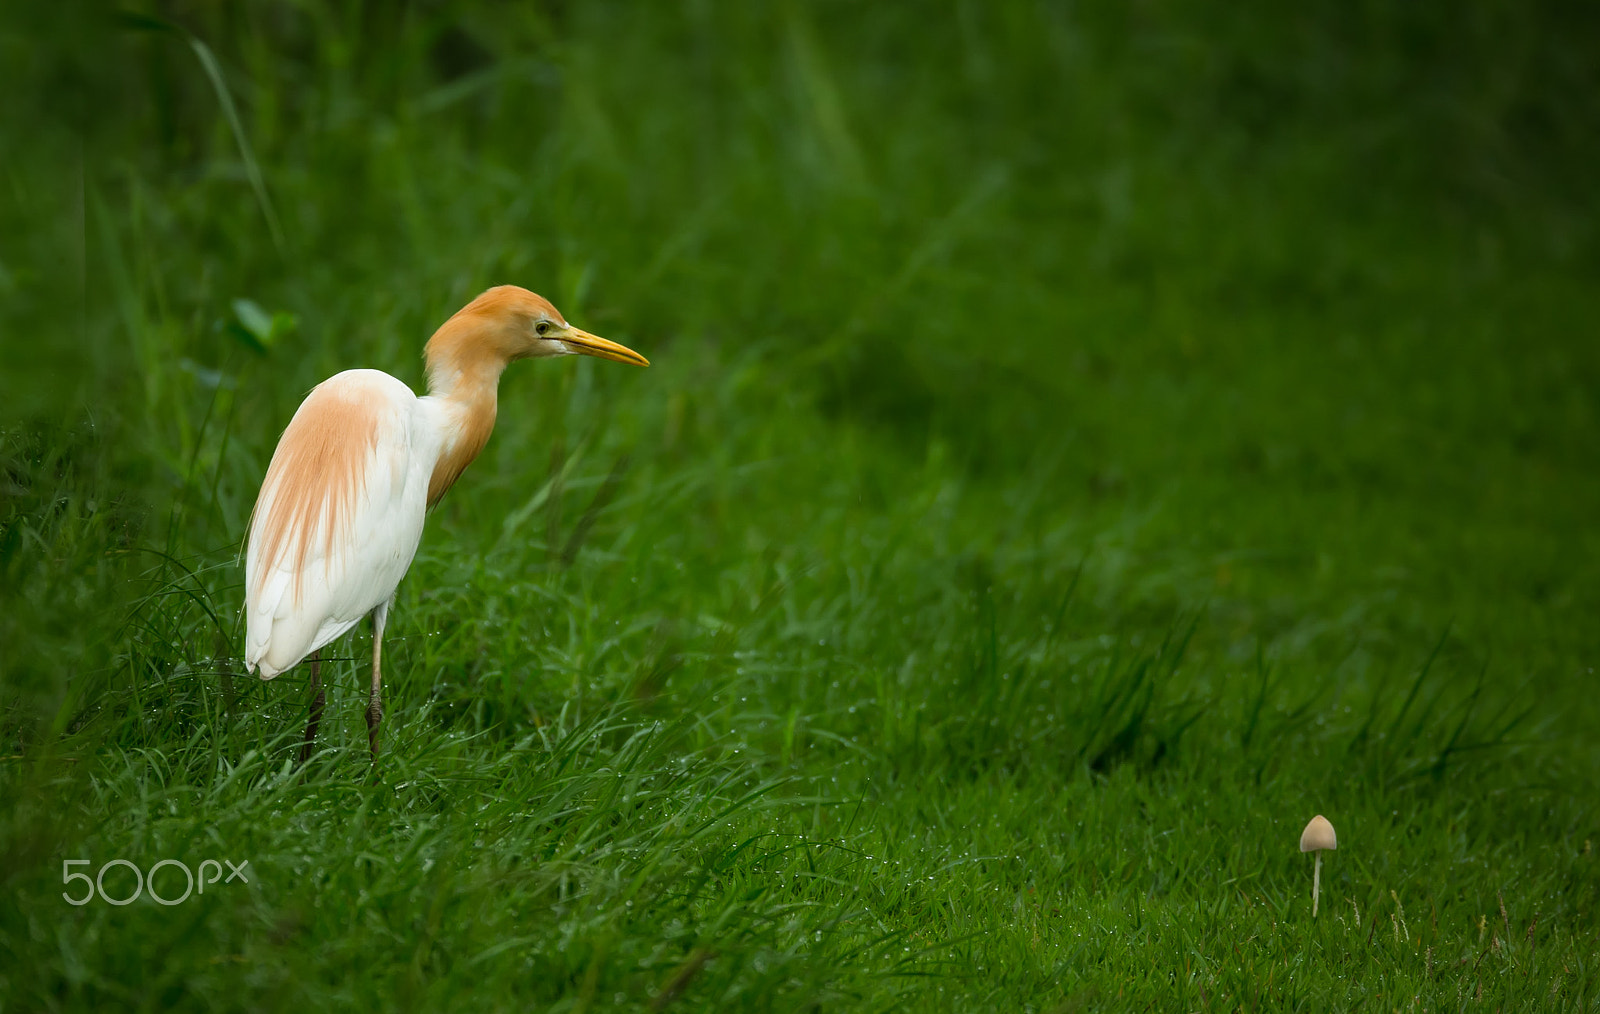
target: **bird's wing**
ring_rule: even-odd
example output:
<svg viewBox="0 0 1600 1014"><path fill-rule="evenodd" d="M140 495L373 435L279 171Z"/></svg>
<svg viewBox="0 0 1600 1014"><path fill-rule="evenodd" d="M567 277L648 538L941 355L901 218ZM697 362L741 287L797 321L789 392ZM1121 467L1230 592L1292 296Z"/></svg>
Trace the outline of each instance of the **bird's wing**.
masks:
<svg viewBox="0 0 1600 1014"><path fill-rule="evenodd" d="M379 371L355 370L336 375L313 390L296 412L276 448L251 519L246 558L246 665L269 679L343 633L392 595L418 547L425 513L427 484L438 452L419 425L418 399L403 383Z"/></svg>

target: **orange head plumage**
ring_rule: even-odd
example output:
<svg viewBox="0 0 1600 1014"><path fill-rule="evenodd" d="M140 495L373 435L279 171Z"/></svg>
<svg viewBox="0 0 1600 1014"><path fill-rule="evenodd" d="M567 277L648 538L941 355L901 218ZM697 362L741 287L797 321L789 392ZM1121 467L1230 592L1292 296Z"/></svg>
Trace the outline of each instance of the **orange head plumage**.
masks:
<svg viewBox="0 0 1600 1014"><path fill-rule="evenodd" d="M483 448L495 423L497 379L511 361L527 358L585 354L648 367L648 359L628 348L572 326L548 300L524 288L505 284L486 290L445 322L430 339L425 349L430 394L456 403L461 409L461 432L440 457L433 474L427 501L435 504Z"/></svg>
<svg viewBox="0 0 1600 1014"><path fill-rule="evenodd" d="M431 392L445 394L463 380L470 383L496 380L507 364L518 359L576 354L585 354L648 367L648 359L625 347L572 326L548 300L526 289L508 284L487 289L444 323L428 341L425 351Z"/></svg>

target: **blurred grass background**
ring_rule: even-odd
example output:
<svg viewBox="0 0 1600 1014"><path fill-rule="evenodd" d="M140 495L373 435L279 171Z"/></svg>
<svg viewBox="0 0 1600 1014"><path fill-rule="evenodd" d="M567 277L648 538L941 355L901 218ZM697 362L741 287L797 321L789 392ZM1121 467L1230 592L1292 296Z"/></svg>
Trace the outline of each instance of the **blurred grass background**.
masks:
<svg viewBox="0 0 1600 1014"><path fill-rule="evenodd" d="M1596 200L1599 17L1586 5L1110 4L342 4L301 2L8 9L0 45L8 142L0 216L4 526L0 539L4 816L8 1006L396 1005L967 1009L1447 1004L1584 1009L1595 1000L1595 684L1600 437ZM344 367L378 366L419 387L422 341L472 294L503 281L542 291L576 323L649 355L648 372L564 361L511 370L488 451L433 517L390 628L390 757L381 784L367 785L349 667L330 706L332 752L304 782L282 768L302 719L303 673L263 686L238 674L238 541L275 438L307 388ZM248 852L260 883L205 905L67 908L54 879L60 858L206 856ZM1322 922L1307 924L1294 832L1320 809L1344 834Z"/></svg>

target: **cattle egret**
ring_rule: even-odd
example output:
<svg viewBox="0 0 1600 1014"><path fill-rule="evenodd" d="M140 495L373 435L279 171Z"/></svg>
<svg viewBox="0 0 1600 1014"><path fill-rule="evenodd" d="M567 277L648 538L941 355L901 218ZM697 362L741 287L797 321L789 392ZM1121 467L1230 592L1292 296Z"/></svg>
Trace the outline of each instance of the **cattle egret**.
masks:
<svg viewBox="0 0 1600 1014"><path fill-rule="evenodd" d="M647 367L649 361L630 349L571 326L549 301L521 287L506 285L488 289L445 322L428 341L425 351L428 394L419 398L401 381L378 370L358 369L341 372L315 387L296 411L276 446L251 517L246 556L246 667L268 681L310 656L313 702L300 759L309 757L324 706L318 651L370 614L373 622L371 689L366 715L373 760L379 752L382 635L395 592L418 547L427 510L434 506L485 446L496 418L498 378L512 360L584 354Z"/></svg>

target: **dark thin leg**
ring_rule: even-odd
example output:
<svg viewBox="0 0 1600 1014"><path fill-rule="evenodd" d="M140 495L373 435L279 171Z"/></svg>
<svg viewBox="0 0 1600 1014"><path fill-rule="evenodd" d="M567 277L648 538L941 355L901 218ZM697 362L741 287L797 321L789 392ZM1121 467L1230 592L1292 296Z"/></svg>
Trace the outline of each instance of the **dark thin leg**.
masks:
<svg viewBox="0 0 1600 1014"><path fill-rule="evenodd" d="M386 602L375 609L372 615L374 632L370 698L366 714L369 731L369 742L373 763L376 764L379 753L379 728L383 714L381 695L381 651L383 634L390 602Z"/></svg>
<svg viewBox="0 0 1600 1014"><path fill-rule="evenodd" d="M321 685L320 670L320 650L310 656L311 674L311 687L315 693L311 706L309 720L299 758L299 763L304 764L311 756L315 739L323 712L325 700L325 693Z"/></svg>

